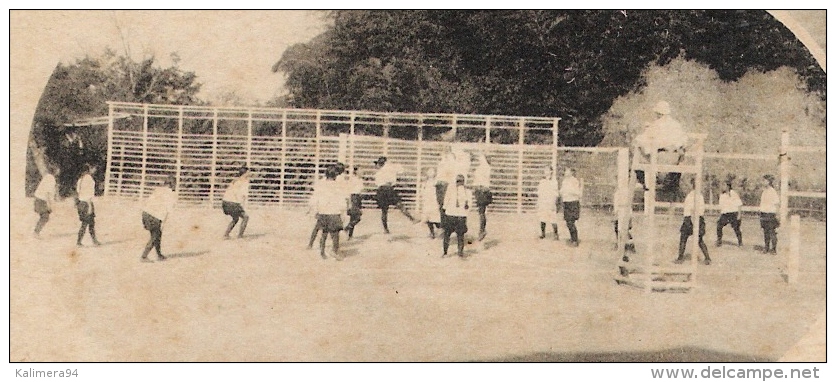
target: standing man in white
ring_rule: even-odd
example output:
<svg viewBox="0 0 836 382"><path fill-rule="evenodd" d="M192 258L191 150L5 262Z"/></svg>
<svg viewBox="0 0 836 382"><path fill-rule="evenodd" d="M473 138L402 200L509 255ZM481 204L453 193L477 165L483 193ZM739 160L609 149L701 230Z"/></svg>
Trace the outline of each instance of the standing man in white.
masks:
<svg viewBox="0 0 836 382"><path fill-rule="evenodd" d="M705 200L703 194L696 189L694 179L690 180L691 191L687 195L683 203L683 222L680 228L680 239L678 256L674 263L679 264L683 263L685 259L684 254L688 238L693 235L694 227L693 217L698 217L699 224L698 239L698 244L705 258L704 265L710 265L711 261L708 250L703 238L705 233L705 223L704 219L705 205Z"/></svg>
<svg viewBox="0 0 836 382"><path fill-rule="evenodd" d="M149 198L145 202L142 213L142 219L143 227L150 232L150 238L143 251L141 258L142 261L146 262L151 261L147 258L152 248L156 250L158 260L163 261L168 258L161 253L161 248L162 226L176 205L177 200L177 196L174 191L176 183L175 176L168 175L162 186L155 189Z"/></svg>
<svg viewBox="0 0 836 382"><path fill-rule="evenodd" d="M78 232L77 241L77 246L81 247L85 232L89 231L90 235L95 246L99 246L102 244L96 239L95 226L95 208L94 203L96 183L93 177L97 168L93 165L88 165L87 169L78 181L76 185L77 198L77 209L79 218L81 225Z"/></svg>
<svg viewBox="0 0 836 382"><path fill-rule="evenodd" d="M40 233L48 221L53 208L53 202L56 197L56 181L54 175L50 173L45 173L34 193L34 211L39 214L39 219L34 229L34 235L36 238L40 238ZM56 176L59 172L57 166L52 170Z"/></svg>
<svg viewBox="0 0 836 382"><path fill-rule="evenodd" d="M222 209L225 214L231 216L232 219L225 232L223 238L228 240L230 232L241 218L241 225L239 229L238 238L242 238L248 223L249 217L245 210L246 202L247 204L250 181L250 175L249 170L246 166L242 166L238 171L237 176L228 187L223 196L222 201Z"/></svg>
<svg viewBox="0 0 836 382"><path fill-rule="evenodd" d="M742 246L741 218L742 206L742 202L737 192L733 190L732 182L730 179L724 186L723 190L719 198L719 206L721 211L721 215L717 221L716 234L717 239L716 244L717 247L722 246L723 228L730 223L738 240L738 246Z"/></svg>
<svg viewBox="0 0 836 382"><path fill-rule="evenodd" d="M560 189L560 193L563 203L563 213L570 235L569 245L575 247L579 246L579 241L578 234L575 222L579 219L580 213L580 200L582 191L579 180L575 176L575 169L567 167L564 173L564 177Z"/></svg>
<svg viewBox="0 0 836 382"><path fill-rule="evenodd" d="M780 205L780 199L778 194L774 187L774 177L770 175L764 175L763 180L763 188L760 201L760 223L764 233L764 253L777 254L777 229L780 225L777 215Z"/></svg>

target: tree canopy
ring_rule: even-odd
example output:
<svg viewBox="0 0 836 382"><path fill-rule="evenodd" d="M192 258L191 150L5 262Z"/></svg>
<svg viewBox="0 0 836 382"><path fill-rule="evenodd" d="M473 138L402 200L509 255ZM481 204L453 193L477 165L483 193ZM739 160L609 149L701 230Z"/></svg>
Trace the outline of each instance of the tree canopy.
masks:
<svg viewBox="0 0 836 382"><path fill-rule="evenodd" d="M200 87L193 72L185 72L177 67L176 53L172 55L176 65L166 68L158 65L154 56L137 61L108 49L99 57L88 56L69 64L60 64L56 66L41 96L35 112L28 150L27 171L27 194L33 192L44 166L48 162L61 168L61 173L58 179L63 195L69 193L85 164L95 164L101 169L105 169L107 131L99 128L65 126L81 119L104 116L108 113L107 101L167 104L196 104L202 102L196 97ZM102 178L105 172L101 171L96 175Z"/></svg>
<svg viewBox="0 0 836 382"><path fill-rule="evenodd" d="M290 105L307 108L357 109L379 111L501 114L562 117L560 139L564 145L595 146L603 139L602 118L618 97L643 88L642 72L651 65L664 65L676 58L697 61L716 71L721 81L732 82L749 72L767 72L786 66L796 71L806 84L807 90L826 100L826 76L806 49L787 28L764 11L665 11L503 10L479 11L427 10L355 11L330 11L333 24L327 31L308 43L294 45L284 53L273 69L285 73Z"/></svg>

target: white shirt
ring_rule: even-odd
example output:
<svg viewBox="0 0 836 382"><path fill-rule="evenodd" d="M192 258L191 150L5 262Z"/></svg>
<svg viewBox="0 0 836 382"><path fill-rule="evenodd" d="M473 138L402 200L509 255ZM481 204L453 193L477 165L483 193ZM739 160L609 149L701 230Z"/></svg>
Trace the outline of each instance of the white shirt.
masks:
<svg viewBox="0 0 836 382"><path fill-rule="evenodd" d="M155 189L146 201L144 206L143 211L156 218L165 221L170 213L174 208L177 201L177 194L167 186L163 186Z"/></svg>
<svg viewBox="0 0 836 382"><path fill-rule="evenodd" d="M545 211L550 211L555 210L556 201L559 194L558 184L556 179L547 178L549 179L541 179L538 184L537 191L538 198L537 201L538 210Z"/></svg>
<svg viewBox="0 0 836 382"><path fill-rule="evenodd" d="M672 151L685 146L688 140L688 136L678 121L677 121L669 115L664 115L659 118L648 125L648 126L640 135L635 138L634 143L643 150L644 154L649 154L660 149L664 149Z"/></svg>
<svg viewBox="0 0 836 382"><path fill-rule="evenodd" d="M42 179L34 193L34 197L45 201L50 202L54 199L56 188L56 180L52 174L46 174Z"/></svg>
<svg viewBox="0 0 836 382"><path fill-rule="evenodd" d="M467 209L464 207L469 205L471 194L463 185L449 186L445 196L444 206L445 214L452 216L467 216Z"/></svg>
<svg viewBox="0 0 836 382"><path fill-rule="evenodd" d="M246 202L248 194L250 182L249 179L239 177L232 181L224 193L222 200L224 201L242 204Z"/></svg>
<svg viewBox="0 0 836 382"><path fill-rule="evenodd" d="M760 206L760 212L769 213L777 213L780 205L780 199L778 194L776 190L772 187L768 187L763 190L761 197Z"/></svg>
<svg viewBox="0 0 836 382"><path fill-rule="evenodd" d="M327 179L318 183L318 187L314 190L310 201L312 209L318 214L329 215L338 215L347 210L347 201L348 195L345 189L335 180L329 180Z"/></svg>
<svg viewBox="0 0 836 382"><path fill-rule="evenodd" d="M694 215L694 211L695 197L696 192L693 189L686 197L683 203L683 217L689 217ZM704 196L700 194L700 197L697 201L697 216L703 216L705 211L705 203Z"/></svg>
<svg viewBox="0 0 836 382"><path fill-rule="evenodd" d="M375 175L375 184L379 187L385 185L394 185L397 181L399 172L400 173L403 171L401 166L397 164L387 162L379 169Z"/></svg>
<svg viewBox="0 0 836 382"><path fill-rule="evenodd" d="M579 201L581 194L581 190L579 180L573 176L571 176L563 179L560 189L560 193L564 202L570 202Z"/></svg>
<svg viewBox="0 0 836 382"><path fill-rule="evenodd" d="M489 188L490 182L491 168L489 164L485 163L481 163L476 169L474 173L474 186L480 186L484 187Z"/></svg>
<svg viewBox="0 0 836 382"><path fill-rule="evenodd" d="M731 189L728 193L722 193L719 198L719 206L722 214L729 213L737 213L743 204L737 192Z"/></svg>
<svg viewBox="0 0 836 382"><path fill-rule="evenodd" d="M79 200L87 202L91 201L95 195L95 181L90 174L86 174L81 177L77 183L76 189L78 196Z"/></svg>

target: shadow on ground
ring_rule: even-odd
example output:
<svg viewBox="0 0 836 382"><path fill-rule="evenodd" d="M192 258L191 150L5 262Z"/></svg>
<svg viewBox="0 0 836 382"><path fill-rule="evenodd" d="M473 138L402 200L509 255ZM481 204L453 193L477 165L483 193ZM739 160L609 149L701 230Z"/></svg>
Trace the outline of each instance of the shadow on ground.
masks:
<svg viewBox="0 0 836 382"><path fill-rule="evenodd" d="M616 352L577 352L573 353L559 352L542 352L484 360L477 360L474 362L661 362L665 363L676 362L773 362L777 360L747 355L728 353L693 347L682 347L656 351Z"/></svg>

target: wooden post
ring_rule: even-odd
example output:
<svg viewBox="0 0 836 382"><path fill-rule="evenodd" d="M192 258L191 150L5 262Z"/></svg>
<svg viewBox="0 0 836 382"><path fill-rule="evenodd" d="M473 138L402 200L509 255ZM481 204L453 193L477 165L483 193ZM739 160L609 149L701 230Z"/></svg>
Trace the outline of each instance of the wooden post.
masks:
<svg viewBox="0 0 836 382"><path fill-rule="evenodd" d="M142 144L142 160L141 175L139 195L140 198L144 198L145 194L145 190L147 167L148 133L148 111L149 105L145 104L143 107L143 121Z"/></svg>
<svg viewBox="0 0 836 382"><path fill-rule="evenodd" d="M281 120L281 142L280 169L280 178L279 201L280 207L284 207L285 201L285 194L286 182L285 178L286 174L285 170L286 166L287 136L287 110L283 110Z"/></svg>
<svg viewBox="0 0 836 382"><path fill-rule="evenodd" d="M704 196L702 188L702 176L703 154L704 149L703 144L703 138L697 138L695 158L694 201L692 217L693 226L692 231L693 239L692 243L691 270L691 283L695 282L699 253L701 253L699 246L699 235L700 219L704 220L704 216L700 214L697 208L701 198L704 202Z"/></svg>
<svg viewBox="0 0 836 382"><path fill-rule="evenodd" d="M491 138L490 134L491 130L491 118L492 117L488 116L485 121L485 144L488 145L491 143Z"/></svg>
<svg viewBox="0 0 836 382"><path fill-rule="evenodd" d="M518 214L522 212L522 200L523 194L522 190L523 184L523 169L524 143L524 136L525 138L524 127L525 119L521 117L518 122L519 134L519 138L517 147L518 149L518 158L517 169L518 173L517 186L517 212Z"/></svg>
<svg viewBox="0 0 836 382"><path fill-rule="evenodd" d="M800 224L800 215L792 215L790 219L790 248L788 257L787 276L787 280L788 284L793 284L797 283L799 270L800 248L800 235L801 231Z"/></svg>
<svg viewBox="0 0 836 382"><path fill-rule="evenodd" d="M422 184L423 162L422 158L423 156L423 127L424 119L422 114L419 118L419 123L417 127L417 167L416 188L417 192L416 203L416 212L418 216L421 216L423 207L422 198Z"/></svg>
<svg viewBox="0 0 836 382"><path fill-rule="evenodd" d="M178 131L177 138L176 161L176 166L175 175L176 181L175 190L175 194L179 196L179 191L181 186L182 160L183 133L184 117L184 107L180 105L178 112Z"/></svg>
<svg viewBox="0 0 836 382"><path fill-rule="evenodd" d="M252 144L253 137L252 132L252 110L248 110L247 129L246 155L246 165L252 172L251 166L252 166L251 162Z"/></svg>
<svg viewBox="0 0 836 382"><path fill-rule="evenodd" d="M315 129L315 151L314 155L315 167L315 173L312 180L314 183L318 179L320 172L320 151L321 149L320 144L322 132L321 127L321 111L317 110L316 114Z"/></svg>
<svg viewBox="0 0 836 382"><path fill-rule="evenodd" d="M658 154L655 150L650 153L650 164L649 168L645 173L645 180L648 190L645 194L645 203L646 209L645 213L647 217L647 231L646 235L648 244L647 255L645 292L650 293L652 290L652 282L655 259L655 247L657 230L655 221L656 191L657 165Z"/></svg>
<svg viewBox="0 0 836 382"><path fill-rule="evenodd" d="M455 142L457 137L457 115L453 115L452 117L451 126L452 138L452 142Z"/></svg>
<svg viewBox="0 0 836 382"><path fill-rule="evenodd" d="M215 196L216 180L216 176L218 135L218 131L217 127L218 123L218 115L217 108L213 108L213 120L212 127L213 125L212 142L212 161L210 165L210 190L209 201L210 207L214 205Z"/></svg>
<svg viewBox="0 0 836 382"><path fill-rule="evenodd" d="M558 150L558 127L559 119L554 119L553 121L552 154L552 167L556 173L557 170L558 154L557 148Z"/></svg>
<svg viewBox="0 0 836 382"><path fill-rule="evenodd" d="M348 163L348 135L344 133L340 133L338 137L338 161L341 163Z"/></svg>
<svg viewBox="0 0 836 382"><path fill-rule="evenodd" d="M779 219L782 224L786 223L788 214L789 186L790 171L788 151L790 137L788 131L784 130L781 137L780 160L780 200Z"/></svg>
<svg viewBox="0 0 836 382"><path fill-rule="evenodd" d="M384 139L383 144L383 156L388 156L389 146L389 136L390 132L389 119L388 114L385 118L384 116L383 125L383 135Z"/></svg>
<svg viewBox="0 0 836 382"><path fill-rule="evenodd" d="M349 136L348 159L348 163L352 173L356 162L355 157L355 146L356 142L355 137L355 128L356 114L353 110L350 114Z"/></svg>
<svg viewBox="0 0 836 382"><path fill-rule="evenodd" d="M114 118L114 110L113 104L108 102L108 120L107 143L107 152L105 174L105 179L104 196L108 196L111 183L111 176L112 171L111 168L113 164L112 148L113 144Z"/></svg>
<svg viewBox="0 0 836 382"><path fill-rule="evenodd" d="M631 206L632 198L627 198L629 186L629 151L625 148L618 149L617 164L617 187L616 194L617 198L613 201L618 224L617 248L617 252L623 251L628 238L630 213L632 208Z"/></svg>

